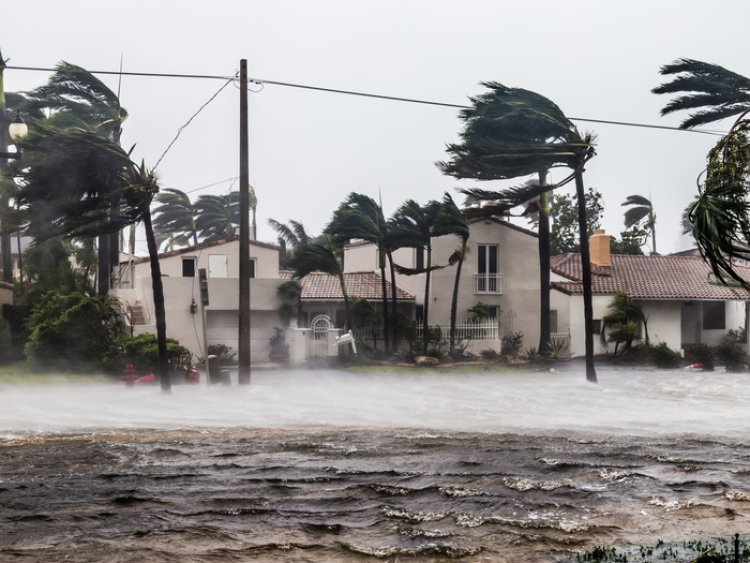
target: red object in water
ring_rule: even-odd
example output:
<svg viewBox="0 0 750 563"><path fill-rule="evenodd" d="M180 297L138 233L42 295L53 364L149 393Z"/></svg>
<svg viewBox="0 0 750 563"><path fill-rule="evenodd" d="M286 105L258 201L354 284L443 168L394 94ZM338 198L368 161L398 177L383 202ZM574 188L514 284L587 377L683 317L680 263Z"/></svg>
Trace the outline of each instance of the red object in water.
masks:
<svg viewBox="0 0 750 563"><path fill-rule="evenodd" d="M703 369L703 364L699 363L694 363L688 366L687 365L687 369Z"/></svg>
<svg viewBox="0 0 750 563"><path fill-rule="evenodd" d="M200 373L197 369L193 369L188 376L187 381L189 383L199 383L200 381Z"/></svg>
<svg viewBox="0 0 750 563"><path fill-rule="evenodd" d="M132 386L137 378L135 369L132 363L125 364L123 371L122 379L127 386Z"/></svg>
<svg viewBox="0 0 750 563"><path fill-rule="evenodd" d="M140 384L141 383L152 383L156 382L156 377L153 373L149 373L141 376L136 379L135 382Z"/></svg>

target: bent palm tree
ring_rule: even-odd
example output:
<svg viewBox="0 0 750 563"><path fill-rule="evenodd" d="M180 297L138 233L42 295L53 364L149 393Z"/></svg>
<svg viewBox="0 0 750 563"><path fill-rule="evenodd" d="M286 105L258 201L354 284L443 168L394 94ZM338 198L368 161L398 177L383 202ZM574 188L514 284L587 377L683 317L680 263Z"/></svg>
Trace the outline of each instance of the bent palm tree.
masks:
<svg viewBox="0 0 750 563"><path fill-rule="evenodd" d="M383 335L386 354L390 354L392 334L390 323L391 315L389 315L385 271L387 258L390 264L393 304L392 308L395 314L396 291L394 265L392 257L392 242L387 223L380 205L368 196L352 192L334 213L333 217L326 228L325 233L330 235L336 244L344 244L352 239L360 239L374 244L378 251L378 265L381 275L381 290L383 310Z"/></svg>
<svg viewBox="0 0 750 563"><path fill-rule="evenodd" d="M167 188L159 192L154 199L158 206L152 211L153 221L153 226L159 240L167 241L170 248L174 245L181 246L191 244L198 245L198 237L196 223L196 209L190 200L189 196L180 190Z"/></svg>
<svg viewBox="0 0 750 563"><path fill-rule="evenodd" d="M388 226L392 239L399 248L410 247L425 251L425 263L423 268L416 270L398 269L406 275L425 273L422 327L423 354L427 354L428 338L430 290L432 263L432 246L431 242L437 217L440 207L440 203L436 201L430 201L424 206L419 205L416 201L410 199L404 202L389 221Z"/></svg>
<svg viewBox="0 0 750 563"><path fill-rule="evenodd" d="M437 164L445 173L458 178L491 179L507 179L539 173L540 181L498 192L482 190L462 190L475 198L494 202L480 209L479 213L504 213L513 207L555 189L570 180L575 180L578 203L578 214L582 267L586 360L586 378L592 382L597 380L593 359L593 313L589 248L586 233L586 212L583 170L585 165L594 155L594 136L589 134L582 135L574 125L552 101L534 92L505 86L495 82L483 83L490 91L472 99L473 106L461 112L466 125L461 135L462 143L449 145L447 150L452 156L450 161ZM561 183L546 185L546 172L556 167L566 167L573 173ZM540 272L548 271L549 244L544 251L540 235ZM543 345L546 350L549 339L549 321L541 320L548 340Z"/></svg>
<svg viewBox="0 0 750 563"><path fill-rule="evenodd" d="M650 200L640 195L629 195L621 205L631 207L626 210L624 217L624 223L627 229L638 223L645 218L646 220L645 226L650 233L652 242L652 254L657 255L656 247L655 230L656 217Z"/></svg>
<svg viewBox="0 0 750 563"><path fill-rule="evenodd" d="M143 165L137 166L119 145L89 131L80 130L54 131L39 130L25 143L27 167L24 172L24 182L18 194L19 205L26 206L29 219L27 229L32 229L37 239L42 240L61 235L68 237L90 237L114 232L141 219L144 223L149 251L155 312L159 361L159 376L162 388L167 391L171 386L167 354L164 294L157 248L151 223L150 202L159 189L154 174Z"/></svg>
<svg viewBox="0 0 750 563"><path fill-rule="evenodd" d="M677 111L690 110L690 114L679 126L683 129L689 129L741 114L750 109L750 79L717 65L692 59L679 59L674 62L660 67L660 75L675 75L672 80L652 89L654 94L681 94L662 108L661 115L666 115Z"/></svg>
<svg viewBox="0 0 750 563"><path fill-rule="evenodd" d="M220 240L235 236L239 230L240 215L239 191L232 191L226 195L201 195L195 203L196 215L196 228L200 239L209 242ZM256 204L253 193L250 193L249 207L253 208Z"/></svg>

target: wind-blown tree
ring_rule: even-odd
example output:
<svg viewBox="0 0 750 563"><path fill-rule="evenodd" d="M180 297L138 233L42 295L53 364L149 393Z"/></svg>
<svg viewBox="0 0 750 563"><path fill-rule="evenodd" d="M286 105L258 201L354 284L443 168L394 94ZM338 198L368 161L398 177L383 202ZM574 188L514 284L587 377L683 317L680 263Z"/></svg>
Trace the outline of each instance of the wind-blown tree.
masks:
<svg viewBox="0 0 750 563"><path fill-rule="evenodd" d="M616 291L608 307L608 313L602 317L603 324L601 336L603 340L616 343L613 355L617 355L619 346L623 344L623 355L631 350L633 341L637 339L638 327L641 322L644 326L646 342L648 346L647 318L640 307L633 303L632 299L624 292Z"/></svg>
<svg viewBox="0 0 750 563"><path fill-rule="evenodd" d="M45 240L54 236L77 237L90 237L115 232L134 222L142 220L145 228L150 261L159 357L159 375L162 389L167 390L171 387L168 364L164 296L158 252L151 221L150 204L158 189L155 175L143 165L136 165L118 144L86 130L39 130L24 143L26 164L22 187L18 195L19 205L26 206L29 221L27 229L32 230L38 240Z"/></svg>
<svg viewBox="0 0 750 563"><path fill-rule="evenodd" d="M306 232L303 224L293 220L289 220L288 223L282 223L274 219L269 219L267 222L276 233L281 249L280 263L283 268L291 268L291 262L294 249L301 245L307 244L312 241L311 237Z"/></svg>
<svg viewBox="0 0 750 563"><path fill-rule="evenodd" d="M652 245L652 254L657 255L656 245L655 228L656 218L651 201L649 199L639 195L629 195L621 205L630 207L624 213L624 223L627 229L639 223L645 218L645 227L650 233Z"/></svg>
<svg viewBox="0 0 750 563"><path fill-rule="evenodd" d="M323 235L312 242L304 243L296 247L291 260L291 264L296 278L300 279L313 272L318 271L337 277L344 301L346 329L353 329L350 302L346 286L344 272L340 257L343 248L336 244L331 236Z"/></svg>
<svg viewBox="0 0 750 563"><path fill-rule="evenodd" d="M424 267L417 269L407 268L396 266L397 271L405 275L425 274L422 328L423 353L427 354L428 340L430 290L432 263L432 238L441 203L433 200L422 206L414 200L410 199L405 201L389 220L388 225L390 235L400 248L408 247L417 249L425 253Z"/></svg>
<svg viewBox="0 0 750 563"><path fill-rule="evenodd" d="M332 237L335 244L342 245L353 239L360 239L374 244L378 251L378 266L381 276L382 311L383 317L383 335L386 354L390 354L393 335L391 329L391 319L395 314L396 295L395 272L392 255L393 243L381 206L368 196L352 192L334 213L324 232ZM389 315L385 272L387 259L390 265L392 293L392 311Z"/></svg>
<svg viewBox="0 0 750 563"><path fill-rule="evenodd" d="M496 82L482 83L489 91L472 99L473 106L462 111L461 116L465 123L460 143L447 146L452 160L438 164L443 172L454 177L487 180L507 179L538 174L540 181L502 191L465 190L470 196L493 202L484 212L506 212L511 208L555 189L571 179L575 181L579 207L579 225L583 280L586 357L586 376L589 381L597 381L593 357L593 316L590 260L586 224L585 191L583 181L584 166L594 155L594 137L589 134L581 134L575 126L552 101L532 91L508 87ZM545 341L540 343L540 349L546 350L549 342L549 320L548 281L542 280L541 284L546 295L546 303L542 302L541 332ZM569 168L572 173L565 181L550 185L546 183L546 172L559 167ZM543 248L540 240L540 271L544 277L549 271L549 247Z"/></svg>
<svg viewBox="0 0 750 563"><path fill-rule="evenodd" d="M729 117L738 116L728 133L709 151L703 184L699 184L699 193L696 199L687 209L687 219L699 249L719 280L725 283L737 283L750 290L750 284L734 271L733 264L734 259L749 260L748 242L750 238L750 215L748 166L750 162L750 142L747 137L750 124L746 117L750 111L750 79L717 65L690 59L680 59L659 69L662 75L675 75L672 80L653 89L655 94L678 94L661 111L662 115L685 110L690 112L680 125L681 129L688 129L722 120Z"/></svg>
<svg viewBox="0 0 750 563"><path fill-rule="evenodd" d="M449 339L449 350L452 355L455 351L455 339L457 316L458 295L463 262L466 255L467 245L470 234L469 226L465 214L455 203L449 193L445 194L435 222L435 234L439 236L444 235L454 235L459 237L461 244L459 248L450 255L449 265L455 265L456 269L451 301Z"/></svg>
<svg viewBox="0 0 750 563"><path fill-rule="evenodd" d="M550 215L553 220L550 232L550 247L552 255L580 252L580 236L578 226L578 203L576 194L552 194L550 198ZM601 192L590 187L586 190L585 201L587 213L587 223L586 232L588 238L600 227L604 209Z"/></svg>
<svg viewBox="0 0 750 563"><path fill-rule="evenodd" d="M158 205L152 210L153 226L158 240L166 241L168 249L175 246L197 245L199 241L196 225L196 209L188 195L177 189L168 188L160 191L154 199Z"/></svg>
<svg viewBox="0 0 750 563"><path fill-rule="evenodd" d="M679 94L661 109L661 115L667 115L671 113L686 110L690 112L680 125L681 129L689 129L739 115L750 110L750 79L717 65L696 60L683 58L661 67L660 74L673 77L671 81L662 84L651 90L657 94Z"/></svg>
<svg viewBox="0 0 750 563"><path fill-rule="evenodd" d="M45 121L45 127L61 129L88 129L104 139L119 145L122 131L122 125L129 113L121 106L118 96L101 81L92 74L81 67L63 61L59 63L46 84L27 93L28 102L27 109L38 112L49 111L53 115ZM99 254L98 290L101 295L106 295L109 290L111 268L119 261L119 235L116 231L98 238ZM111 199L113 215L117 215L117 200ZM33 123L34 127L38 127L39 123Z"/></svg>
<svg viewBox="0 0 750 563"><path fill-rule="evenodd" d="M232 191L227 195L203 195L198 198L195 204L196 214L196 226L199 238L204 241L211 242L228 238L237 235L239 228L241 211L239 201L239 191ZM254 193L250 193L249 208L254 208L256 204Z"/></svg>

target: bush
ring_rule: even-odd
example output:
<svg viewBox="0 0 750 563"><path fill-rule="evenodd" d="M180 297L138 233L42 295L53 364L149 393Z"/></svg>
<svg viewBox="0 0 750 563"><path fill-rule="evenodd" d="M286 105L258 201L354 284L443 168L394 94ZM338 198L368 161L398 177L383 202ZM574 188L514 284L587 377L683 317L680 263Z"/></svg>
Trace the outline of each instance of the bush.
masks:
<svg viewBox="0 0 750 563"><path fill-rule="evenodd" d="M682 358L679 353L669 348L665 342L662 342L657 345L649 348L651 360L655 365L656 367L670 369L680 367Z"/></svg>
<svg viewBox="0 0 750 563"><path fill-rule="evenodd" d="M208 346L207 355L209 356L213 355L219 358L220 365L223 365L236 363L236 358L237 352L230 347L222 343L217 344L212 344Z"/></svg>
<svg viewBox="0 0 750 563"><path fill-rule="evenodd" d="M501 352L503 356L516 356L521 349L523 341L523 332L514 332L503 336L501 340L502 344Z"/></svg>
<svg viewBox="0 0 750 563"><path fill-rule="evenodd" d="M118 299L111 297L90 296L79 293L63 294L56 292L48 292L42 296L34 306L27 322L29 337L24 349L33 369L63 371L97 370L102 369L104 361L117 338L121 336L124 329L123 319Z"/></svg>
<svg viewBox="0 0 750 563"><path fill-rule="evenodd" d="M115 342L107 356L106 366L114 373L120 373L126 364L131 363L138 374L153 373L158 373L159 365L158 345L156 336L149 333L131 337L122 337ZM167 352L170 370L186 373L191 369L192 353L175 339L167 338Z"/></svg>
<svg viewBox="0 0 750 563"><path fill-rule="evenodd" d="M733 372L740 372L745 369L747 362L744 352L738 343L730 337L725 337L718 346L716 350L716 355L721 363L725 366L726 371Z"/></svg>
<svg viewBox="0 0 750 563"><path fill-rule="evenodd" d="M686 358L689 362L702 364L704 371L714 371L714 352L704 343L699 344L689 344L685 346L685 352Z"/></svg>

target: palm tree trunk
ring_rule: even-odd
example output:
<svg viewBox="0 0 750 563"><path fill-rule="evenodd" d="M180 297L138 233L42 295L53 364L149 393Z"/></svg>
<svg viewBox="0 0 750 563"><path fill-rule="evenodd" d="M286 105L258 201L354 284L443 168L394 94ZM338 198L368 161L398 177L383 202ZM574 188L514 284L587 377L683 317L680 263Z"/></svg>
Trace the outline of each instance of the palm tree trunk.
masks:
<svg viewBox="0 0 750 563"><path fill-rule="evenodd" d="M149 253L156 326L159 364L159 380L163 391L169 392L171 387L167 349L165 302L158 251L151 221L150 211L147 206L142 216L146 234L147 245Z"/></svg>
<svg viewBox="0 0 750 563"><path fill-rule="evenodd" d="M550 235L549 212L549 196L546 192L539 195L539 228L538 247L540 274L540 337L538 351L540 355L547 356L550 352L551 331L550 320ZM540 171L538 175L540 186L546 186L546 171Z"/></svg>
<svg viewBox="0 0 750 563"><path fill-rule="evenodd" d="M390 342L390 349L395 352L397 347L395 330L393 330L393 324L395 321L397 314L397 299L396 282L394 262L391 251L389 249L387 252L390 270L391 290L391 312L389 332Z"/></svg>
<svg viewBox="0 0 750 563"><path fill-rule="evenodd" d="M388 298L386 286L385 269L385 253L381 250L379 253L379 265L381 276L382 307L383 311L383 332L384 344L386 355L390 356L390 322L388 308Z"/></svg>
<svg viewBox="0 0 750 563"><path fill-rule="evenodd" d="M107 234L98 235L98 282L97 293L101 296L105 296L109 293L110 265L110 256L109 252L110 238Z"/></svg>
<svg viewBox="0 0 750 563"><path fill-rule="evenodd" d="M21 290L25 289L24 288L24 275L22 254L21 235L21 231L17 229L16 233L18 256L19 281Z"/></svg>
<svg viewBox="0 0 750 563"><path fill-rule="evenodd" d="M457 265L452 297L450 315L450 330L449 343L451 355L455 352L455 337L457 317L457 312L458 296L462 267L463 261L466 253L467 239L462 239L462 244L459 259Z"/></svg>
<svg viewBox="0 0 750 563"><path fill-rule="evenodd" d="M351 330L353 325L351 315L349 298L345 282L345 278L342 269L339 273L339 280L342 292L344 302L346 325L346 330Z"/></svg>
<svg viewBox="0 0 750 563"><path fill-rule="evenodd" d="M581 259L582 263L582 274L584 309L585 351L586 379L590 382L597 383L597 376L594 361L593 318L592 291L592 282L587 219L585 195L583 180L583 166L581 165L575 172L575 180L578 209L578 215Z"/></svg>
<svg viewBox="0 0 750 563"><path fill-rule="evenodd" d="M426 355L428 351L428 341L427 337L429 324L429 312L430 290L431 274L430 270L431 266L431 244L428 244L426 251L426 265L424 298L423 311L423 353Z"/></svg>

